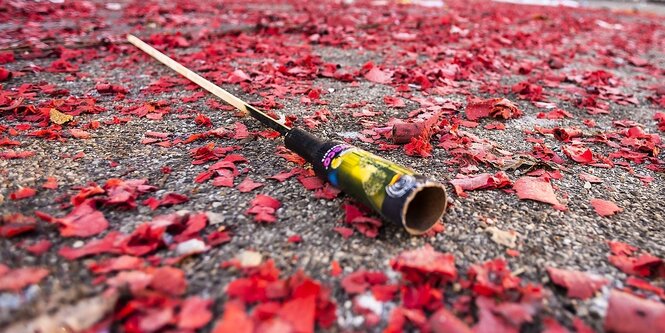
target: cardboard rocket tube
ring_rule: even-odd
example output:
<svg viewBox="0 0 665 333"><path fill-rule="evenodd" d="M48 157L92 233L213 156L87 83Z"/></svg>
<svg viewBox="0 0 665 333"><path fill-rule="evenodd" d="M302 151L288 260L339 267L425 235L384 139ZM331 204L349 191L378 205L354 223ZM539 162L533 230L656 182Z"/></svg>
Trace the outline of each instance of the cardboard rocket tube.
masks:
<svg viewBox="0 0 665 333"><path fill-rule="evenodd" d="M418 235L427 232L442 218L446 211L447 195L443 185L416 173L412 170L340 141L322 140L303 130L294 127L285 137L285 146L297 153L311 163L317 175L377 212L386 220L403 226L409 234Z"/></svg>

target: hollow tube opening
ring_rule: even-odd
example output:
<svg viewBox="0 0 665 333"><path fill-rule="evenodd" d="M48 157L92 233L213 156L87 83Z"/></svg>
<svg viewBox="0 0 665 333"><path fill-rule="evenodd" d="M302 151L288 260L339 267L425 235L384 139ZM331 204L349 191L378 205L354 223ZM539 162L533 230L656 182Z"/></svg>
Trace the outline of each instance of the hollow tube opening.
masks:
<svg viewBox="0 0 665 333"><path fill-rule="evenodd" d="M416 235L424 233L434 226L441 218L445 213L447 202L447 197L445 189L439 184L432 184L424 186L415 192L411 199L406 202L403 212L403 224L409 233Z"/></svg>

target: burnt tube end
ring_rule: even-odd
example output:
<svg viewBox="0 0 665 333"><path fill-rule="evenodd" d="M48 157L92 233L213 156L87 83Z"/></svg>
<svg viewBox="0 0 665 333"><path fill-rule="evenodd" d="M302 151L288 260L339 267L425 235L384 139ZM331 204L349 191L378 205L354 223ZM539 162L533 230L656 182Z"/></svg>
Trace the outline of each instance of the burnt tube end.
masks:
<svg viewBox="0 0 665 333"><path fill-rule="evenodd" d="M412 235L420 235L430 230L437 222L441 220L446 211L447 205L447 192L442 184L435 182L427 182L415 188L406 199L401 214L401 222L405 229Z"/></svg>

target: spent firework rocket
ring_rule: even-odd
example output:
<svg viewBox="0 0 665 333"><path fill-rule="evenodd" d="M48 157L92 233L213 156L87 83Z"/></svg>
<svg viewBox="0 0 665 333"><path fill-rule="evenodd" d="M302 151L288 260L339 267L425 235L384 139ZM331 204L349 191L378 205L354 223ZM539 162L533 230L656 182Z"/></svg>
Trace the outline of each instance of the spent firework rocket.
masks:
<svg viewBox="0 0 665 333"><path fill-rule="evenodd" d="M341 141L324 140L302 129L288 127L190 70L132 35L127 35L128 41L157 60L238 109L249 114L263 124L283 135L286 147L298 154L311 164L317 175L377 212L386 220L400 224L411 234L421 234L429 230L442 218L446 209L447 197L445 189L440 183L418 174L411 170Z"/></svg>

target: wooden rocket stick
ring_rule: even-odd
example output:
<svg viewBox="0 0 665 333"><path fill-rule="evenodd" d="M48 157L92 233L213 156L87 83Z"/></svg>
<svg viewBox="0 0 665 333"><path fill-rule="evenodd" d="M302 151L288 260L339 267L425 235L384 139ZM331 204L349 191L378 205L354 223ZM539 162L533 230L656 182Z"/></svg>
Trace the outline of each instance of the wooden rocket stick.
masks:
<svg viewBox="0 0 665 333"><path fill-rule="evenodd" d="M216 96L233 106L244 113L251 115L265 125L279 132L283 135L289 132L290 128L280 123L276 120L259 110L206 79L149 45L133 35L127 34L127 40L132 44L157 60L168 67L196 84Z"/></svg>

